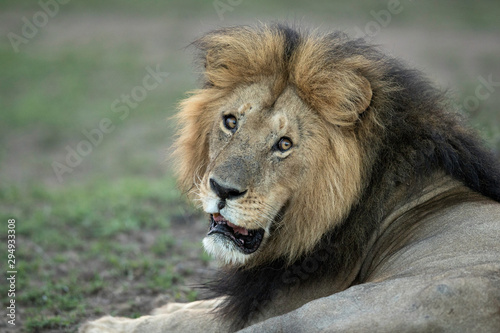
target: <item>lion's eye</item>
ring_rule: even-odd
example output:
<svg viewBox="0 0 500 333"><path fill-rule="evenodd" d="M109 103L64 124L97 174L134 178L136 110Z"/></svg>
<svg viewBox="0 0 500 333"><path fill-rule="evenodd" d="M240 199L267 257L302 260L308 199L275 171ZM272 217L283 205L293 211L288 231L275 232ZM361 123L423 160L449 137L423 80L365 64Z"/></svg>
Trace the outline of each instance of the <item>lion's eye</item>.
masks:
<svg viewBox="0 0 500 333"><path fill-rule="evenodd" d="M284 137L280 139L278 143L278 148L281 152L285 152L292 148L293 144L291 140L289 138L285 137Z"/></svg>
<svg viewBox="0 0 500 333"><path fill-rule="evenodd" d="M237 126L238 122L235 116L232 115L228 115L223 118L224 127L225 126L228 130L233 131L237 128Z"/></svg>

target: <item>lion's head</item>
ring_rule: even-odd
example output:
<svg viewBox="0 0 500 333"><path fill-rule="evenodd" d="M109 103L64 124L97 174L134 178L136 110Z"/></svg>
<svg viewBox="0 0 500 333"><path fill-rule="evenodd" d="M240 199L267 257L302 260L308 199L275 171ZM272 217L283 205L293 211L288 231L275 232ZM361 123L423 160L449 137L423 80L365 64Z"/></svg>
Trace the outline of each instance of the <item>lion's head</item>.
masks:
<svg viewBox="0 0 500 333"><path fill-rule="evenodd" d="M373 59L342 50L344 41L342 35L312 36L303 39L293 30L279 26L255 28L242 27L217 31L206 35L195 43L199 47L204 68L204 88L195 92L182 103L179 118L181 126L176 146L180 184L199 202L210 218L210 229L203 242L206 250L224 263L251 266L283 256L291 261L312 249L322 235L342 221L359 198L367 168L361 157L362 149L358 136L360 132L380 128L372 110L377 102L372 100L374 91L392 87L372 87L368 78L379 75L373 68ZM358 123L361 117L365 120L361 127Z"/></svg>

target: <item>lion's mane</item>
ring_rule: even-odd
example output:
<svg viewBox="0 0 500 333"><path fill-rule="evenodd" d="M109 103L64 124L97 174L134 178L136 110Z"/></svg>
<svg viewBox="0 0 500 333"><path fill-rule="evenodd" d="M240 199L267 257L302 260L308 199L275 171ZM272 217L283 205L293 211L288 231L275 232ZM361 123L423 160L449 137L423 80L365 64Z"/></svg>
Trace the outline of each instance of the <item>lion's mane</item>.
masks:
<svg viewBox="0 0 500 333"><path fill-rule="evenodd" d="M345 269L363 253L370 238L383 218L394 206L394 193L404 193L397 200L401 201L420 190L420 182L436 172L445 172L482 195L500 202L500 169L494 156L485 149L476 135L465 127L457 115L451 113L442 93L436 89L417 71L407 68L397 60L386 56L360 39L349 39L342 32L323 35L301 31L280 24L269 26L228 28L209 33L193 43L200 52L200 63L203 68L202 87L182 103L179 118L180 128L175 150L180 187L188 193L205 171L208 163L208 144L213 116L212 110L217 109L219 100L240 85L255 83L265 78L273 78L273 89L278 91L288 85L293 86L301 99L320 115L322 121L344 128L356 137L359 153L353 157L345 154L346 159L357 158L361 160L361 185L339 180L343 191L350 192L353 186L360 186L359 193L349 204L349 209L342 223L305 246L297 246L299 252L273 259L251 268L241 267L222 270L218 278L209 285L214 294L228 296L221 309L222 314L234 320L235 327L240 327L264 304L278 293L296 284L289 279L289 271L309 258L329 253L328 257L303 283L313 283L319 278L329 274L333 276ZM320 185L317 192L304 194L301 204L287 206L288 218L299 217L285 222L293 226L305 225L300 211L319 201L323 210L339 209L329 202L320 202L323 198ZM310 224L327 222L321 220L323 215L309 215ZM299 232L293 241L301 245L309 240L300 238ZM360 113L359 108L367 97L370 105ZM326 172L316 177L325 180L331 174ZM367 81L372 94L366 97ZM325 137L334 143L339 139Z"/></svg>

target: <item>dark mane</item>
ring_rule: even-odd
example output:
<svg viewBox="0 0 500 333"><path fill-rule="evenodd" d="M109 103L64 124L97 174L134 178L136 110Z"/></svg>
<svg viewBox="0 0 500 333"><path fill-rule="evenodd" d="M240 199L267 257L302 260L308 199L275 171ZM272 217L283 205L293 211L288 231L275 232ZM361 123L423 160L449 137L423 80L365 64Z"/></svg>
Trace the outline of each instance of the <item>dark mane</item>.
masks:
<svg viewBox="0 0 500 333"><path fill-rule="evenodd" d="M370 162L364 176L365 187L358 203L354 205L347 219L338 227L325 236L312 252L304 256L288 267L284 258L276 260L265 266L249 269L244 268L222 271L216 280L207 284L212 296L228 296L226 301L219 309L221 315L234 321L234 328L240 328L263 309L277 293L302 284L311 283L327 275L335 276L340 270L344 270L361 255L370 237L390 208L388 203L395 190L403 185L408 187L408 196L420 190L418 185L436 172L443 172L462 182L471 189L500 203L500 166L498 160L485 147L477 135L466 127L458 115L450 111L444 95L430 84L419 72L405 67L400 61L385 56L376 49L359 39L351 40L339 33L329 34L329 61L336 62L354 55L360 55L372 62L372 68L364 68L362 73L372 85L373 95L369 109L362 114L356 129L364 155ZM275 33L287 37L282 56L287 62L300 44L308 37L304 34L282 25L274 25ZM307 260L320 260L321 264L305 278L293 275L293 266L301 266ZM375 117L378 125L364 119L371 116ZM198 45L204 53L203 45Z"/></svg>

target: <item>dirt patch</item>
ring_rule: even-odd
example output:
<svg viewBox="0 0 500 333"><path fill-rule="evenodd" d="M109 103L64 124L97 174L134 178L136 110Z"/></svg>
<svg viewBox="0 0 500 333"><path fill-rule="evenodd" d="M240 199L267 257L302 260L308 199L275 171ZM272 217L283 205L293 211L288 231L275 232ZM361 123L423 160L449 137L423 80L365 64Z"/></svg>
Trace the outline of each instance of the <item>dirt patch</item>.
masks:
<svg viewBox="0 0 500 333"><path fill-rule="evenodd" d="M212 261L202 260L202 253L201 240L207 229L207 223L198 216L189 215L183 216L178 215L173 221L169 232L175 241L165 255L165 260L176 262L173 271L174 276L182 277L182 281L177 280L173 281L177 287L159 292L152 292L142 288L136 288L137 285L144 285L146 281L140 276L129 276L120 281L109 281L116 288L112 290L105 289L101 290L86 300L93 307L101 309L102 314L112 314L116 316L131 316L148 314L154 309L173 301L180 302L189 302L193 291L201 291L200 286L212 278L216 269L216 264ZM137 252L142 253L146 251L150 251L158 236L163 231L159 230L150 230L143 232L125 233L118 235L115 239L124 244L136 244L138 248ZM106 267L89 264L91 268L87 270L89 282L93 279L93 272L104 272L101 277L106 278ZM102 315L93 315L90 319L94 319Z"/></svg>

